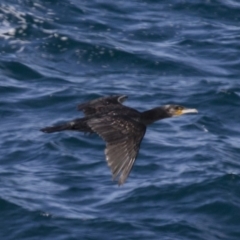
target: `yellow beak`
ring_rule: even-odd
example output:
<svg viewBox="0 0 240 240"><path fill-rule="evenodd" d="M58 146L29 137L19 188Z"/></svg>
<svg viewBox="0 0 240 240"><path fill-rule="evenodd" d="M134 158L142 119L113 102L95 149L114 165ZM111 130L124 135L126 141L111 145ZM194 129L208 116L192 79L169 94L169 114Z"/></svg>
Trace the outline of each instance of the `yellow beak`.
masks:
<svg viewBox="0 0 240 240"><path fill-rule="evenodd" d="M196 109L185 109L177 111L180 112L179 115L190 113L198 113L198 110Z"/></svg>

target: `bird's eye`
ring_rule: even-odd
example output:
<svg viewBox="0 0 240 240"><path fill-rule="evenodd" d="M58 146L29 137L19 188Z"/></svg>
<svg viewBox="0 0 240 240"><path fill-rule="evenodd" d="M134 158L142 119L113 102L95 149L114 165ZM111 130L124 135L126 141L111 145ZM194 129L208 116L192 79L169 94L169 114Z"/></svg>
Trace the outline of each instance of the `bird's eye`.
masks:
<svg viewBox="0 0 240 240"><path fill-rule="evenodd" d="M180 110L183 108L180 106L175 106L175 110L179 111Z"/></svg>

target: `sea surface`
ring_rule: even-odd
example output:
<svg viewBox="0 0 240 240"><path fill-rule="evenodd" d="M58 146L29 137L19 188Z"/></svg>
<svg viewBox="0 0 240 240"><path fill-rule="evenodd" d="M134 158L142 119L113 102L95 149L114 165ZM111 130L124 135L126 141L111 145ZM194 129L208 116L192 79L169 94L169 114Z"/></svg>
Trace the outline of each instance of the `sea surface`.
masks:
<svg viewBox="0 0 240 240"><path fill-rule="evenodd" d="M116 240L240 240L240 2L236 0L180 0L164 1L150 0L138 1L121 0L117 1L103 0L1 0L0 5L0 240L7 240ZM77 132L63 132L47 134L40 132L40 128L84 116L76 108L77 104L103 96L123 93L130 98L124 104L142 111L161 105L174 103L198 109L199 113L159 121L149 127L143 140L137 160L127 181L121 188L114 182L104 156L105 143L96 135L87 135Z"/></svg>

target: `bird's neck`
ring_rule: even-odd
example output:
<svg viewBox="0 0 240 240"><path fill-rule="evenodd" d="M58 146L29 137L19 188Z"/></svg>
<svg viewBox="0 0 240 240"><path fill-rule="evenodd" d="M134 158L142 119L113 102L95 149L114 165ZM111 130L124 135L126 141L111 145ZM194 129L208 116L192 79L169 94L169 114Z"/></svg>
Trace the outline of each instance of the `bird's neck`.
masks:
<svg viewBox="0 0 240 240"><path fill-rule="evenodd" d="M142 112L141 115L141 120L143 123L147 125L151 124L156 121L166 118L170 117L170 116L163 107L158 107Z"/></svg>

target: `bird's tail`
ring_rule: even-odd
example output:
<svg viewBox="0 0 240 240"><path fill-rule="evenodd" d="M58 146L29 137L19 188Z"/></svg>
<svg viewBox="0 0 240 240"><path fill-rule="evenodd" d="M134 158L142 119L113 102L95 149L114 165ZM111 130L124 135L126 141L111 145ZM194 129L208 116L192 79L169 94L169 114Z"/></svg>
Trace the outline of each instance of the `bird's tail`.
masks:
<svg viewBox="0 0 240 240"><path fill-rule="evenodd" d="M42 132L48 133L59 132L57 131L71 130L67 124L63 124L63 125L54 126L50 127L47 127L40 129Z"/></svg>
<svg viewBox="0 0 240 240"><path fill-rule="evenodd" d="M50 133L57 132L67 130L73 130L77 131L86 132L92 133L93 132L89 126L88 127L87 122L85 118L80 118L82 119L77 119L70 122L65 123L65 124L54 126L46 127L39 130L46 133Z"/></svg>

